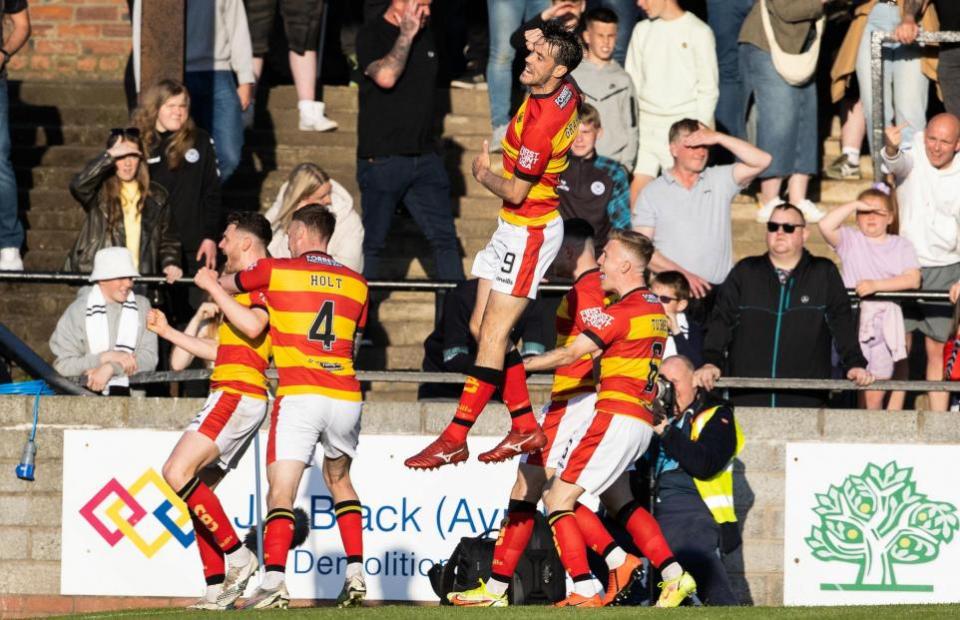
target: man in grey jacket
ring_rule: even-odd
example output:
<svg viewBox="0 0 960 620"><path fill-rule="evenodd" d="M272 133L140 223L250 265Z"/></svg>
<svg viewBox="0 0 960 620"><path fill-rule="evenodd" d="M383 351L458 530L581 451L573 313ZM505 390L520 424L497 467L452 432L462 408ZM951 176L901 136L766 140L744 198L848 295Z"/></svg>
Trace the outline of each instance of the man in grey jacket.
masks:
<svg viewBox="0 0 960 620"><path fill-rule="evenodd" d="M60 318L48 344L55 356L54 369L66 376L86 375L86 388L107 395L130 395L127 376L138 371L150 371L156 368L158 360L157 336L144 328L151 303L144 297L133 293L133 279L140 276L134 268L131 254L126 247L110 247L97 251L90 280L94 285L80 289L75 300Z"/></svg>
<svg viewBox="0 0 960 620"><path fill-rule="evenodd" d="M633 81L623 68L612 58L619 26L616 13L606 7L599 7L586 12L583 17L584 29L582 35L586 49L583 62L573 71L572 75L582 93L584 101L598 109L604 130L597 140L596 151L599 155L616 160L628 170L633 170L637 154L638 138L636 101Z"/></svg>

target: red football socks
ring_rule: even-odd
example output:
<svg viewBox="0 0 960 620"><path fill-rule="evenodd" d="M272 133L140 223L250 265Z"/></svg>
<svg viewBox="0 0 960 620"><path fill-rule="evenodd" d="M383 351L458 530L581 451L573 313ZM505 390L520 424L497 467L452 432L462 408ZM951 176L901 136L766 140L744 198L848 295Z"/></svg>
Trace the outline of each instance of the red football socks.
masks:
<svg viewBox="0 0 960 620"><path fill-rule="evenodd" d="M582 504L578 502L575 507L574 514L578 525L587 546L595 552L604 557L611 545L615 545L614 540L599 517L591 510Z"/></svg>
<svg viewBox="0 0 960 620"><path fill-rule="evenodd" d="M284 572L288 553L292 542L294 531L294 515L291 510L277 508L269 511L265 521L266 525L264 536L264 562L266 571L273 571Z"/></svg>
<svg viewBox="0 0 960 620"><path fill-rule="evenodd" d="M459 442L464 442L470 429L503 381L503 372L499 370L485 367L473 366L466 380L457 410L453 419L441 435Z"/></svg>
<svg viewBox="0 0 960 620"><path fill-rule="evenodd" d="M568 573L575 582L591 578L587 557L585 541L572 511L554 511L548 517L548 521L552 529L555 541L561 561Z"/></svg>
<svg viewBox="0 0 960 620"><path fill-rule="evenodd" d="M510 500L507 515L507 522L502 528L494 549L491 578L509 584L515 571L516 567L526 548L532 535L535 522L536 504L519 500Z"/></svg>
<svg viewBox="0 0 960 620"><path fill-rule="evenodd" d="M526 372L523 365L523 360L515 347L505 356L505 363L502 392L503 401L511 416L511 431L526 433L535 431L538 425L533 413L526 381Z"/></svg>
<svg viewBox="0 0 960 620"><path fill-rule="evenodd" d="M210 586L223 583L225 576L225 554L219 547L210 532L197 516L191 513L191 519L195 535L196 544L201 560L206 584Z"/></svg>
<svg viewBox="0 0 960 620"><path fill-rule="evenodd" d="M361 503L357 500L348 500L336 503L334 507L337 522L343 544L345 555L348 563L362 562L363 556L362 529L362 514Z"/></svg>
<svg viewBox="0 0 960 620"><path fill-rule="evenodd" d="M657 569L665 566L674 560L672 552L667 543L657 522L649 512L640 506L639 502L633 501L623 507L619 512L617 519L628 532L639 549Z"/></svg>
<svg viewBox="0 0 960 620"><path fill-rule="evenodd" d="M195 476L178 493L179 497L185 502L191 513L211 535L216 544L223 552L228 554L237 550L242 544L223 509L219 500L210 488Z"/></svg>

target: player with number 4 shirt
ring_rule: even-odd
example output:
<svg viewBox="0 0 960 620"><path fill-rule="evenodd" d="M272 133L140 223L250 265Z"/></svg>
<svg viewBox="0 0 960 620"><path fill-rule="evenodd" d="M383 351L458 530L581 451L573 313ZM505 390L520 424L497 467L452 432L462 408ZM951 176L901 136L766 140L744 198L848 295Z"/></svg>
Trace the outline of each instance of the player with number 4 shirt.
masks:
<svg viewBox="0 0 960 620"><path fill-rule="evenodd" d="M323 447L323 479L333 498L346 559L346 581L337 603L341 606L359 605L367 592L363 576L361 505L348 473L358 445L362 397L354 369L355 346L367 318L368 286L363 277L330 257L325 251L336 224L333 215L322 205L309 205L295 212L287 231L292 259L262 259L249 269L232 276L224 276L208 290L228 318L247 333L260 333L269 325L273 356L279 378L277 398L272 409L267 449L268 507L264 540L265 577L244 608L286 607L290 599L283 580L293 533L293 503L305 468L312 464L317 443ZM230 292L258 291L266 296L267 309L243 307L231 301Z"/></svg>

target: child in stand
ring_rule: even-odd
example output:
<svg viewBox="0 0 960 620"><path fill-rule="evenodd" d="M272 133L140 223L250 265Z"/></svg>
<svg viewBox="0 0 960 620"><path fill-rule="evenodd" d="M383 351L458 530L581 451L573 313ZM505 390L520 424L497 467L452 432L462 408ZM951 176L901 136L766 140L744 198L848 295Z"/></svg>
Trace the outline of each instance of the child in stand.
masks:
<svg viewBox="0 0 960 620"><path fill-rule="evenodd" d="M834 248L841 260L843 281L848 288L854 288L860 298L868 298L875 293L918 289L921 283L920 267L915 250L910 240L888 232L896 217L889 187L881 183L861 193L856 201L834 209L817 224L825 240ZM863 353L868 361L867 370L880 380L889 379L893 376L905 372L908 349L901 308L895 302L861 301L859 337ZM871 390L859 392L859 406L874 410L884 409L884 391ZM887 409L901 409L903 405L903 392L891 393ZM845 219L856 213L857 228L844 226Z"/></svg>
<svg viewBox="0 0 960 620"><path fill-rule="evenodd" d="M667 271L657 274L652 280L650 286L651 292L659 298L669 323L669 334L662 359L678 354L689 358L696 368L703 364L703 327L684 314L692 294L689 283L683 274L677 271Z"/></svg>

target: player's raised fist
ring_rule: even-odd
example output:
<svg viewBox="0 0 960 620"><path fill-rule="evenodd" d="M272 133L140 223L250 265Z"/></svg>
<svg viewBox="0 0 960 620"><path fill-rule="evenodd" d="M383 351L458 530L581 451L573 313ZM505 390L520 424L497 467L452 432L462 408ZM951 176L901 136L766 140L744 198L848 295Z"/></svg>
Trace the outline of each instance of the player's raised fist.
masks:
<svg viewBox="0 0 960 620"><path fill-rule="evenodd" d="M199 269L194 277L194 283L203 290L208 291L217 285L218 276L217 272L209 268L204 267Z"/></svg>
<svg viewBox="0 0 960 620"><path fill-rule="evenodd" d="M164 334L169 326L168 321L165 315L161 310L156 309L152 309L148 311L146 326L148 330L161 336Z"/></svg>
<svg viewBox="0 0 960 620"><path fill-rule="evenodd" d="M482 177L484 173L490 169L489 141L484 139L482 151L474 160L472 164L472 170L474 178L478 181L482 182Z"/></svg>

